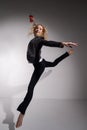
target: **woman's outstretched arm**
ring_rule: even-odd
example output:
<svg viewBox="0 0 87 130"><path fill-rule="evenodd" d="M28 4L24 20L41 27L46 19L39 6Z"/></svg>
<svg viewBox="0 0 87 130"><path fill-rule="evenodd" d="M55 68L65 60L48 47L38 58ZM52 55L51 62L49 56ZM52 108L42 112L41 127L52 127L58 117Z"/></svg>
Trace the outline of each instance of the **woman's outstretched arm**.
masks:
<svg viewBox="0 0 87 130"><path fill-rule="evenodd" d="M63 48L64 46L69 47L73 48L71 47L74 46L78 46L78 43L70 42L63 42L51 41L43 40L41 41L42 45L43 45L51 47L58 47Z"/></svg>

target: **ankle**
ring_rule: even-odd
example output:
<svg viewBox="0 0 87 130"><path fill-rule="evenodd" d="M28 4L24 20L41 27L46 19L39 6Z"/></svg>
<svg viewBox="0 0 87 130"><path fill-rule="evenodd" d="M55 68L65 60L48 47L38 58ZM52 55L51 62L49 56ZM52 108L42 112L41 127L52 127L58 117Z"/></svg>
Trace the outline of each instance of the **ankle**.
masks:
<svg viewBox="0 0 87 130"><path fill-rule="evenodd" d="M74 50L72 49L68 51L69 55L73 54L74 52Z"/></svg>

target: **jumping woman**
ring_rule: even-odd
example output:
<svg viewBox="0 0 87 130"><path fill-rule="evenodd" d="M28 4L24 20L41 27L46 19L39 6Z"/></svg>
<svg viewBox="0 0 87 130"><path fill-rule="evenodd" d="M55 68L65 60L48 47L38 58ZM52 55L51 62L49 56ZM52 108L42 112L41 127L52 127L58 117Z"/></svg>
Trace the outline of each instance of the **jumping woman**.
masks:
<svg viewBox="0 0 87 130"><path fill-rule="evenodd" d="M45 27L41 24L33 24L33 30L34 38L29 42L27 50L27 59L33 66L34 67L34 71L31 78L30 83L29 83L27 92L24 99L20 105L18 106L17 110L20 112L16 123L16 128L20 127L22 124L25 113L28 106L33 96L33 94L34 88L36 84L40 78L46 67L54 67L61 61L72 54L74 53L73 49L71 49L67 52L66 52L62 55L56 59L52 62L47 61L41 57L41 49L43 46L54 47L64 48L64 46L68 47L77 46L79 45L77 43L69 42L64 42L50 41L46 39L46 35L47 31ZM30 19L31 21L33 20L31 19Z"/></svg>

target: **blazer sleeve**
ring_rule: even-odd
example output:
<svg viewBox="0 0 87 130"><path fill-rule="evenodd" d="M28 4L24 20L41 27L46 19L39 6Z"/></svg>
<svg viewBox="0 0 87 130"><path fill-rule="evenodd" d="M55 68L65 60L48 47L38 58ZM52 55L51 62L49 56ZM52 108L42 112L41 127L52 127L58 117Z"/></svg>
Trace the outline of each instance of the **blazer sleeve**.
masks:
<svg viewBox="0 0 87 130"><path fill-rule="evenodd" d="M44 45L45 46L54 47L58 47L63 48L64 46L62 42L53 41L41 40L42 47Z"/></svg>

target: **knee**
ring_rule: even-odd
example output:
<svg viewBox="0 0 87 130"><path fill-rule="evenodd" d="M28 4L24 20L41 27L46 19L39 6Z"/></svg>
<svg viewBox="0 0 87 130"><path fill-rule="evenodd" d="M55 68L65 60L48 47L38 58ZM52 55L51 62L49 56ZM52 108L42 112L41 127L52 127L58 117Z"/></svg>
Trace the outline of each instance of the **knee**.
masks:
<svg viewBox="0 0 87 130"><path fill-rule="evenodd" d="M56 60L54 60L53 65L54 68L58 63Z"/></svg>
<svg viewBox="0 0 87 130"><path fill-rule="evenodd" d="M55 67L56 66L56 62L55 61L52 63L52 67Z"/></svg>

